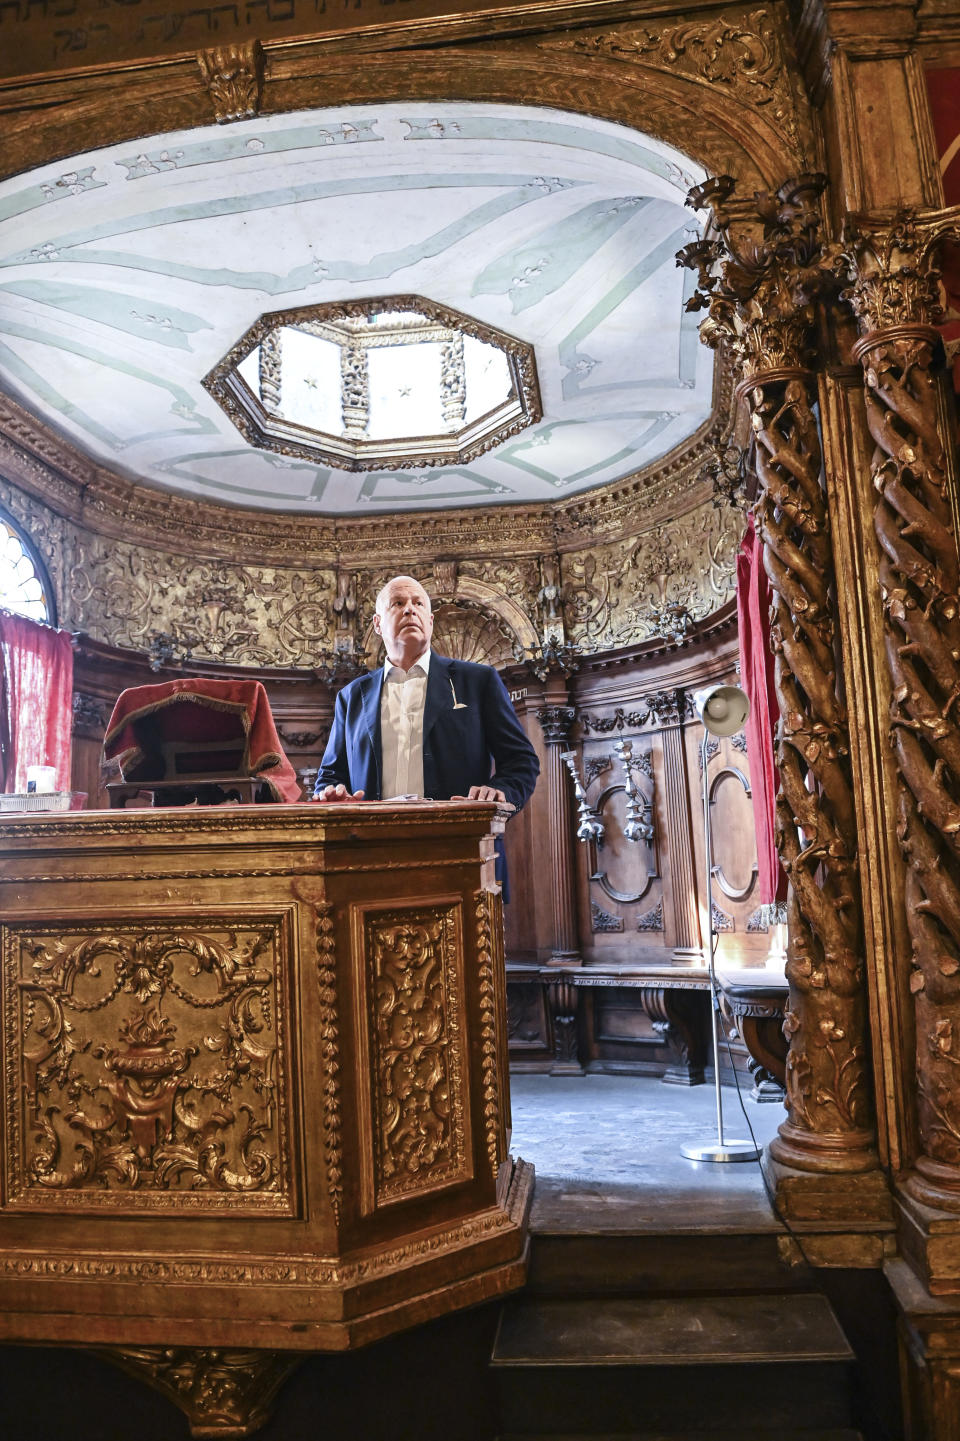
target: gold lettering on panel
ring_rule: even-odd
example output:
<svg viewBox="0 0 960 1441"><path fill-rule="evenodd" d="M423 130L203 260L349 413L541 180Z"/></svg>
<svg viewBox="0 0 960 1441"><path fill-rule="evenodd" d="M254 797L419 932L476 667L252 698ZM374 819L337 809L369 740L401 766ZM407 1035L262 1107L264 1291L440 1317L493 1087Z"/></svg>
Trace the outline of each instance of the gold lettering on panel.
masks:
<svg viewBox="0 0 960 1441"><path fill-rule="evenodd" d="M367 913L364 920L369 996L368 1006L373 1105L374 1199L378 1205L471 1176L466 1113L466 1046L463 1025L463 978L457 963L461 949L457 905L446 905Z"/></svg>
<svg viewBox="0 0 960 1441"><path fill-rule="evenodd" d="M10 926L3 931L7 1204L20 1208L138 1211L226 1210L292 1212L293 1196L283 1077L284 983L287 947L282 917L243 916L200 926L163 919L148 929L138 922Z"/></svg>

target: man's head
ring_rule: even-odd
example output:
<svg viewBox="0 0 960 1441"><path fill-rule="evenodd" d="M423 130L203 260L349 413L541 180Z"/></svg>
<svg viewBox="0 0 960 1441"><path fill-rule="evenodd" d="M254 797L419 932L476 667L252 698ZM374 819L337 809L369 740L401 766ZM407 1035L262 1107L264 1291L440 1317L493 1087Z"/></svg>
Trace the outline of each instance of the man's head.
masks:
<svg viewBox="0 0 960 1441"><path fill-rule="evenodd" d="M408 669L428 648L433 629L433 618L430 599L424 587L411 576L395 576L383 587L377 596L375 605L374 628L382 636L388 658L392 664Z"/></svg>

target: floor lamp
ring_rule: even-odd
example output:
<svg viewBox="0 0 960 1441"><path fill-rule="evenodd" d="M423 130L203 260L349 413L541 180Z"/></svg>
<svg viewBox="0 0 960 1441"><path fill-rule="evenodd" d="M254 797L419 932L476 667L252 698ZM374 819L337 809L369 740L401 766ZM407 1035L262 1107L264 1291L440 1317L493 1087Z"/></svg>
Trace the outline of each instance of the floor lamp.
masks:
<svg viewBox="0 0 960 1441"><path fill-rule="evenodd" d="M726 1140L724 1136L719 1056L719 995L715 967L715 933L712 896L712 840L710 816L710 786L708 774L708 741L710 736L729 737L741 728L749 712L749 699L738 686L718 685L698 691L693 697L698 717L704 729L701 747L701 764L703 783L704 842L706 873L706 902L708 921L708 959L711 1005L711 1019L717 1128L717 1142L708 1144L681 1146L681 1154L690 1160L720 1162L747 1161L759 1159L760 1151L753 1141Z"/></svg>

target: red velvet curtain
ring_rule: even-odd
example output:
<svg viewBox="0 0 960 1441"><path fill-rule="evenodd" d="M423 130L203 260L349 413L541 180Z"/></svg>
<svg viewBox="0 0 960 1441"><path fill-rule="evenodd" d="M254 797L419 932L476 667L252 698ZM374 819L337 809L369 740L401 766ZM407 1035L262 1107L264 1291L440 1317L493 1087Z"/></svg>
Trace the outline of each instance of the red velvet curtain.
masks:
<svg viewBox="0 0 960 1441"><path fill-rule="evenodd" d="M779 711L774 685L774 659L770 644L770 614L772 595L762 558L762 546L750 514L737 561L737 596L741 677L741 684L750 702L750 714L744 727L749 761L757 848L759 902L765 904L786 899L787 883L776 848L775 801L780 782L775 759L775 734Z"/></svg>
<svg viewBox="0 0 960 1441"><path fill-rule="evenodd" d="M56 789L70 789L73 655L70 635L22 616L0 612L0 785L5 793L23 793L27 789L26 767L34 765L56 766Z"/></svg>

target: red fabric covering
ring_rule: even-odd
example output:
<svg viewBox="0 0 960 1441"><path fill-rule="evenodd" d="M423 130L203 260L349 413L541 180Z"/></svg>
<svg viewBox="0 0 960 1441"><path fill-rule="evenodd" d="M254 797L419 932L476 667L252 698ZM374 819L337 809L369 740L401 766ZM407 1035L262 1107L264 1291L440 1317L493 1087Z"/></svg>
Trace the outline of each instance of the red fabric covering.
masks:
<svg viewBox="0 0 960 1441"><path fill-rule="evenodd" d="M741 681L750 703L750 712L744 727L750 771L757 849L759 902L765 904L786 899L787 883L776 848L775 804L780 781L775 760L774 738L779 711L774 685L774 659L770 645L770 626L771 588L763 565L761 544L750 515L737 562L737 595Z"/></svg>
<svg viewBox="0 0 960 1441"><path fill-rule="evenodd" d="M117 698L104 740L104 759L118 759L125 782L183 779L185 783L207 776L256 776L267 783L276 801L296 802L302 790L279 741L264 686L260 682L196 678L128 689Z"/></svg>
<svg viewBox="0 0 960 1441"><path fill-rule="evenodd" d="M70 635L23 616L0 612L0 780L6 793L24 793L27 788L27 766L49 765L56 766L56 789L70 790L71 760L73 655Z"/></svg>

